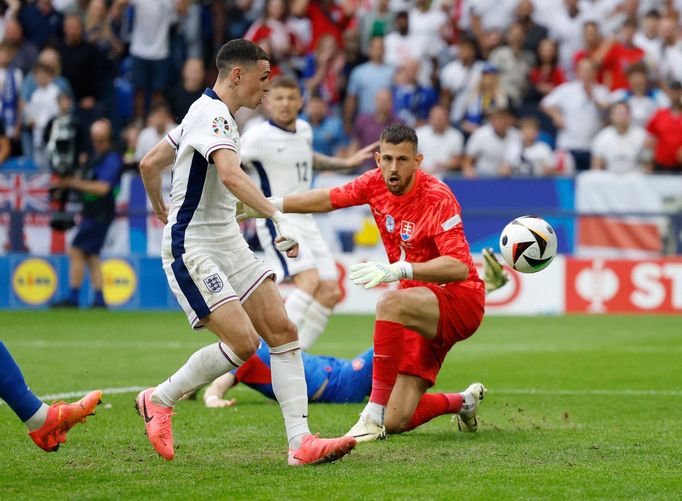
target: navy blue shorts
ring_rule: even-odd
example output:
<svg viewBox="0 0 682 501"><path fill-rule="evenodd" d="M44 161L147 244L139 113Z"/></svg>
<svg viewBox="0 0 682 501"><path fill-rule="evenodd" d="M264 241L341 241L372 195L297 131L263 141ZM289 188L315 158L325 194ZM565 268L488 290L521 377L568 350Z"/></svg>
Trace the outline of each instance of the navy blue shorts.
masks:
<svg viewBox="0 0 682 501"><path fill-rule="evenodd" d="M87 255L98 255L103 247L112 220L105 221L83 218L80 224L76 235L72 242L72 247L76 247L82 251Z"/></svg>
<svg viewBox="0 0 682 501"><path fill-rule="evenodd" d="M169 59L159 60L149 60L138 58L132 55L132 82L135 89L143 90L151 93L163 90L166 85L168 73Z"/></svg>

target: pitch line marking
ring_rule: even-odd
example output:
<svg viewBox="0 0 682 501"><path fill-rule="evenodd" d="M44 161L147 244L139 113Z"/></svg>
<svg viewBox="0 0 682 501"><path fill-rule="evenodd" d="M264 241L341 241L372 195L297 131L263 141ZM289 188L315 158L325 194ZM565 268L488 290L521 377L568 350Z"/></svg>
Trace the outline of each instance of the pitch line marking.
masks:
<svg viewBox="0 0 682 501"><path fill-rule="evenodd" d="M534 395L557 396L641 396L664 397L682 397L682 390L659 390L631 389L611 390L587 389L583 390L579 389L572 390L564 389L512 388L489 389L490 395ZM78 391L74 391L42 395L37 397L44 401L81 397L93 390L82 390ZM127 386L129 387L106 388L102 389L104 397L108 395L121 394L138 393L147 387L141 386ZM4 401L0 400L0 406L5 405Z"/></svg>

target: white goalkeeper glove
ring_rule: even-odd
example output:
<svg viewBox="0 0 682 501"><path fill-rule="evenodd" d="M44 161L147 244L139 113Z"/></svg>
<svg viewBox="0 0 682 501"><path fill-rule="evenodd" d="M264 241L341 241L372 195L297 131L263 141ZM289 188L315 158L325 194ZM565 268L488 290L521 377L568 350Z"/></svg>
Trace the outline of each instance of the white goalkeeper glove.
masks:
<svg viewBox="0 0 682 501"><path fill-rule="evenodd" d="M278 250L284 252L294 249L298 244L298 239L295 232L289 222L281 211L277 210L273 215L271 219L275 225L278 234L280 238L276 241L275 245Z"/></svg>
<svg viewBox="0 0 682 501"><path fill-rule="evenodd" d="M374 287L381 283L385 283L397 281L403 279L412 279L413 276L411 263L404 261L399 261L391 264L387 264L370 261L367 262L355 264L350 267L350 279L357 285L363 285L367 289Z"/></svg>
<svg viewBox="0 0 682 501"><path fill-rule="evenodd" d="M240 201L237 201L236 208L236 219L238 223L248 219L255 218L268 218L265 214ZM281 211L283 206L283 198L279 197L271 197L267 199L275 206L278 211Z"/></svg>

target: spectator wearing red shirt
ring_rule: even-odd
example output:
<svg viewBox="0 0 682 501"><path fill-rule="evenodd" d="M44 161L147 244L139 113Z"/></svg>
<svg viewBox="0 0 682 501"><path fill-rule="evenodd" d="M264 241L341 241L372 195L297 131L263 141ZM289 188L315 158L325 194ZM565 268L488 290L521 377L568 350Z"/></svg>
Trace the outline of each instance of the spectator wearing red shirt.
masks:
<svg viewBox="0 0 682 501"><path fill-rule="evenodd" d="M316 47L320 38L326 35L331 35L336 39L338 46L343 47L343 42L342 33L352 20L352 16L356 7L351 1L344 2L341 6L337 6L332 0L294 0L291 4L291 14L296 17L305 18L309 18L312 26L312 36L309 51Z"/></svg>
<svg viewBox="0 0 682 501"><path fill-rule="evenodd" d="M288 17L287 6L284 0L268 0L263 17L252 24L247 32L244 36L244 38L258 44L262 39L267 39L271 50L270 56L279 62L299 52L298 40L292 28L288 25L287 20Z"/></svg>
<svg viewBox="0 0 682 501"><path fill-rule="evenodd" d="M536 55L536 62L529 75L530 83L530 88L525 100L528 103L538 103L557 86L565 82L566 78L564 70L558 64L558 52L556 42L548 38L544 38L540 43Z"/></svg>
<svg viewBox="0 0 682 501"><path fill-rule="evenodd" d="M626 72L627 66L643 59L645 51L633 45L632 40L636 31L636 19L633 26L630 19L622 29L625 36L627 45L620 44L612 37L602 38L598 24L593 21L589 21L584 24L583 31L584 49L575 53L574 60L575 65L583 58L589 58L598 66L597 82L613 90L627 87L627 81Z"/></svg>
<svg viewBox="0 0 682 501"><path fill-rule="evenodd" d="M682 83L675 81L669 85L669 96L671 103L670 108L662 108L656 111L650 120L646 128L655 140L654 159L654 171L661 173L673 173L682 174Z"/></svg>

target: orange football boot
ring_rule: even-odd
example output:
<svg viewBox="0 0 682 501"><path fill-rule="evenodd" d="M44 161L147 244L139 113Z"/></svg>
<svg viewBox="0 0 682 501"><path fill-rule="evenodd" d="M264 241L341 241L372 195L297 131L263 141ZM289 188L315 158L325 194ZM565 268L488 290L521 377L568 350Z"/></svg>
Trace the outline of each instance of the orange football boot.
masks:
<svg viewBox="0 0 682 501"><path fill-rule="evenodd" d="M329 439L323 439L317 435L308 434L302 440L300 447L294 451L289 449L288 464L294 466L309 464L317 464L336 461L351 451L355 447L356 443L355 438L347 436Z"/></svg>
<svg viewBox="0 0 682 501"><path fill-rule="evenodd" d="M149 388L139 393L135 401L135 407L138 413L144 420L147 436L150 442L159 455L165 459L171 461L174 457L174 453L171 416L174 415L172 408L156 404L151 401L151 396L155 388Z"/></svg>
<svg viewBox="0 0 682 501"><path fill-rule="evenodd" d="M66 433L76 424L85 422L87 417L93 415L96 406L101 403L102 394L102 390L95 390L86 395L78 401L70 404L61 401L53 404L49 407L46 420L42 427L38 429L28 433L35 444L47 452L53 452L58 450L60 444L66 442Z"/></svg>

